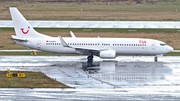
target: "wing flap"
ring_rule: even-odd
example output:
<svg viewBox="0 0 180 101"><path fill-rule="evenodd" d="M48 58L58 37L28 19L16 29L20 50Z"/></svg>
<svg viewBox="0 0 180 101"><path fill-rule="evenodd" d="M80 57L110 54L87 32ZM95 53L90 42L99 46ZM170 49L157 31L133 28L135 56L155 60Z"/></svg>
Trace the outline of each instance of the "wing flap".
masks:
<svg viewBox="0 0 180 101"><path fill-rule="evenodd" d="M90 53L97 54L101 51L100 50L92 48L88 48L80 47L74 47L76 50L77 51L84 53Z"/></svg>

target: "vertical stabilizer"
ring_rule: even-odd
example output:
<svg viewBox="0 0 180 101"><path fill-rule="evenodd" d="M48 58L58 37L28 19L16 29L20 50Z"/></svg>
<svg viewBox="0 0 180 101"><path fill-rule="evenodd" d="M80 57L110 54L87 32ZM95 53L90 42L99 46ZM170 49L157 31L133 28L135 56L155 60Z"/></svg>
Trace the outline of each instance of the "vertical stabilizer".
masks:
<svg viewBox="0 0 180 101"><path fill-rule="evenodd" d="M42 34L40 34L34 30L32 26L28 23L21 13L19 12L17 8L13 7L8 8L10 9L10 11L14 27L15 31L17 37L24 38L32 38L42 36Z"/></svg>

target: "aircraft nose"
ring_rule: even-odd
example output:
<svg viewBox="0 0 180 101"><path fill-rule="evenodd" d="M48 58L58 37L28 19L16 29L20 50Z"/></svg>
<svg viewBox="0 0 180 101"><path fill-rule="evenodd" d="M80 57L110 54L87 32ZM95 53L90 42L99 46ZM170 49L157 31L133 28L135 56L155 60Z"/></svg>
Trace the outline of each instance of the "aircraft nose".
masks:
<svg viewBox="0 0 180 101"><path fill-rule="evenodd" d="M174 49L170 46L168 46L167 49L169 52L173 51Z"/></svg>

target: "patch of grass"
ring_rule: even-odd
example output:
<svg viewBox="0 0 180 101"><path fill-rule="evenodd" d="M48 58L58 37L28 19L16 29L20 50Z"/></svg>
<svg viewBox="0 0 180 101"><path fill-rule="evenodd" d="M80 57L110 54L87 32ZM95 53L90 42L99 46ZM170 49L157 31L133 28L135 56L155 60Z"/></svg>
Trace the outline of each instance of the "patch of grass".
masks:
<svg viewBox="0 0 180 101"><path fill-rule="evenodd" d="M0 88L70 88L70 87L63 84L48 77L44 74L40 72L36 72L24 71L12 71L10 72L17 73L25 73L25 77L6 77L6 75L7 71L0 71Z"/></svg>
<svg viewBox="0 0 180 101"><path fill-rule="evenodd" d="M121 1L117 2L110 2L110 5L106 5L108 1L104 2L94 2L94 0L91 2L92 1L86 2L80 2L75 1L72 3L68 3L57 1L57 3L46 3L48 2L42 3L37 2L30 1L32 2L26 2L25 4L21 4L21 2L13 2L9 3L9 2L6 3L5 1L0 4L1 5L0 10L4 12L1 13L0 19L8 19L6 20L12 19L10 15L9 10L7 10L3 11L3 10L7 8L7 7L16 6L26 19L35 20L111 20L136 20L145 21L149 20L154 21L167 21L180 20L179 16L180 16L179 12L176 12L176 7L178 11L179 11L180 7L178 4L180 4L180 2L178 1L170 1L162 2L153 0L153 2L149 2L140 0L138 0L142 2L138 3L137 3L132 0L127 0L124 2ZM82 7L82 12L81 10Z"/></svg>
<svg viewBox="0 0 180 101"><path fill-rule="evenodd" d="M8 10L10 8L5 8L7 9L4 9L1 11L0 12L1 13Z"/></svg>
<svg viewBox="0 0 180 101"><path fill-rule="evenodd" d="M180 52L169 52L171 53L164 54L164 56L180 56Z"/></svg>

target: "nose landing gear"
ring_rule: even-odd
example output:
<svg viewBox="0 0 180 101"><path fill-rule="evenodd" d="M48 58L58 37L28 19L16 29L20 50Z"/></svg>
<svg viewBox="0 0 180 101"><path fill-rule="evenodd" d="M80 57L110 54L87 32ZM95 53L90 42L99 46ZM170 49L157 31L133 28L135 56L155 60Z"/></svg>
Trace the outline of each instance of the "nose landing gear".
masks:
<svg viewBox="0 0 180 101"><path fill-rule="evenodd" d="M154 61L157 62L158 60L158 58L156 57L154 57Z"/></svg>

